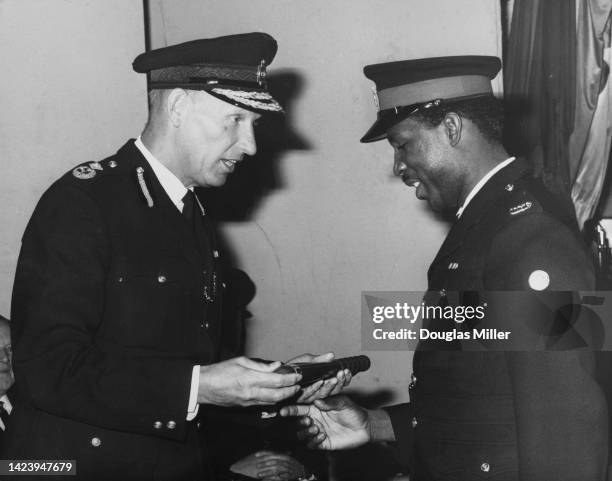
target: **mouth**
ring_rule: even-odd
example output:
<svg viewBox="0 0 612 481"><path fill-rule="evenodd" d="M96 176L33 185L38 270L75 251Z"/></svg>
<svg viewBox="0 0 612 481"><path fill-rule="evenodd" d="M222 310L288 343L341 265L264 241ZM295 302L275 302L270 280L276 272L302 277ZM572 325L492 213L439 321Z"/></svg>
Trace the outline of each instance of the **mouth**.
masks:
<svg viewBox="0 0 612 481"><path fill-rule="evenodd" d="M401 178L404 184L410 187L414 187L416 190L416 197L421 200L426 200L427 198L425 194L425 187L419 179L412 177L406 176Z"/></svg>
<svg viewBox="0 0 612 481"><path fill-rule="evenodd" d="M417 188L420 184L420 180L418 179L406 177L402 178L402 179L405 185L410 186L408 187L413 187Z"/></svg>
<svg viewBox="0 0 612 481"><path fill-rule="evenodd" d="M236 165L243 159L233 159L223 158L219 160L221 160L222 164L226 167L229 172L233 172L236 167Z"/></svg>

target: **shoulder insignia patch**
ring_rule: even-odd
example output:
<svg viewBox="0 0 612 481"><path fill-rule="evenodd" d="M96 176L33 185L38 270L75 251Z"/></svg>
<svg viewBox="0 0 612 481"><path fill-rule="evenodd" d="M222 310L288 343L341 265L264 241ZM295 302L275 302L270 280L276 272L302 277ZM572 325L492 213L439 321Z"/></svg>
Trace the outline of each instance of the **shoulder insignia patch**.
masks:
<svg viewBox="0 0 612 481"><path fill-rule="evenodd" d="M525 211L531 208L533 204L529 201L525 202L510 208L509 211L510 215L516 215Z"/></svg>
<svg viewBox="0 0 612 481"><path fill-rule="evenodd" d="M77 178L78 179L84 180L93 178L96 174L96 172L92 167L84 165L83 165L76 167L72 172L73 176Z"/></svg>
<svg viewBox="0 0 612 481"><path fill-rule="evenodd" d="M529 275L528 282L530 288L537 291L541 291L547 289L550 284L550 276L546 271L542 270L535 270Z"/></svg>

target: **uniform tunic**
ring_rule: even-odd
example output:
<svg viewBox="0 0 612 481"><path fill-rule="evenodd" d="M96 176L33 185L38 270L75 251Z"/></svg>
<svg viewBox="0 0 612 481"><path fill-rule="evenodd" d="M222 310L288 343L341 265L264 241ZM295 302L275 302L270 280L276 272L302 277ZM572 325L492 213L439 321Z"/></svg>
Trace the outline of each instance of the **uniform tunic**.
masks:
<svg viewBox="0 0 612 481"><path fill-rule="evenodd" d="M458 341L441 348L422 341L415 352L410 389L411 403L388 408L397 441L395 448L414 481L433 480L587 480L604 479L607 461L607 414L602 391L593 378L594 363L592 353L584 351L545 352L493 351L486 348L468 353ZM486 297L490 291L516 291L533 292L534 287L546 291L593 290L594 280L592 264L580 240L572 213L564 212L549 196L541 183L533 178L524 161L519 159L494 175L475 196L451 229L429 270L427 304L443 305L447 296L457 292ZM519 330L542 322L537 310L523 313L523 304L508 307L496 320L496 326ZM570 336L569 345L580 347ZM572 296L568 291L557 295Z"/></svg>
<svg viewBox="0 0 612 481"><path fill-rule="evenodd" d="M162 188L148 163L130 140L115 155L99 162L84 163L55 182L40 200L23 236L12 300L12 325L16 390L13 415L2 454L2 459L76 459L78 479L202 479L202 452L195 422L187 422L186 417L193 365L214 363L218 357L220 328L218 318L220 280L215 276L217 256L205 216L203 229L209 231L204 240L197 241L193 231Z"/></svg>

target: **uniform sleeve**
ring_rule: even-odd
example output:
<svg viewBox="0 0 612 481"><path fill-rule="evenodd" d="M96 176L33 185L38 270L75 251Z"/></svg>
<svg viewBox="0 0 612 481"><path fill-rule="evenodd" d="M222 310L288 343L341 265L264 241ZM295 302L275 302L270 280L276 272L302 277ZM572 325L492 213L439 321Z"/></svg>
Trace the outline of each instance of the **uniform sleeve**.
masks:
<svg viewBox="0 0 612 481"><path fill-rule="evenodd" d="M521 480L554 479L559 480L605 480L607 460L607 410L601 389L594 379L594 359L592 351L576 350L536 352L519 351L507 352L506 357L514 395L520 475ZM593 270L589 259L579 240L570 229L543 213L533 213L517 219L497 236L490 253L491 267L488 273L488 289L519 290L528 293L537 289L549 296L572 295L568 292L556 294L560 291L592 290L594 286ZM523 318L518 307L513 306L515 322L536 323L542 319L533 319L534 310L527 309ZM580 347L571 337L565 347Z"/></svg>
<svg viewBox="0 0 612 481"><path fill-rule="evenodd" d="M110 251L109 239L97 205L86 192L72 185L56 184L41 199L24 234L16 275L12 303L14 368L21 390L38 409L77 421L112 429L179 439L185 436L186 416L193 363L179 359L163 359L155 353L128 349L121 347L100 349L96 344L96 333L103 317L105 306L105 291Z"/></svg>
<svg viewBox="0 0 612 481"><path fill-rule="evenodd" d="M413 416L411 405L407 403L384 407L383 409L389 415L395 436L396 441L388 444L395 458L405 472L409 472L411 463L414 431L411 424Z"/></svg>

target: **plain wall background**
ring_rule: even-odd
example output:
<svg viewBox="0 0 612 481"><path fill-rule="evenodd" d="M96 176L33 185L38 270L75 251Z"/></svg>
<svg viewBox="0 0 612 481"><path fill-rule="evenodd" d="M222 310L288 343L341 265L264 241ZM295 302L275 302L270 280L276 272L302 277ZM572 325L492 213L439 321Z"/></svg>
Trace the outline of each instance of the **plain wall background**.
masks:
<svg viewBox="0 0 612 481"><path fill-rule="evenodd" d="M0 273L0 313L8 316L14 273L22 235L34 207L44 190L67 170L82 162L98 160L115 152L128 137L138 135L146 119L146 82L144 76L132 72L130 65L134 57L144 50L143 8L141 0L0 0L0 7L0 103L2 110L0 117L0 146L2 173L0 180Z"/></svg>
<svg viewBox="0 0 612 481"><path fill-rule="evenodd" d="M305 351L316 352L334 351L341 356L360 354L360 294L362 290L421 290L426 288L426 271L446 233L446 226L436 221L423 202L416 200L414 192L392 176L392 152L387 143L359 144L359 139L376 117L371 82L361 74L365 64L430 56L484 54L501 56L499 2L488 0L265 0L183 1L151 0L151 39L153 48L189 40L250 31L265 31L276 38L280 49L268 72L293 72L302 79L301 89L288 106L293 130L309 144L309 150L290 151L281 156L275 166L281 184L268 191L247 220L225 224L223 230L240 264L256 282L258 292L249 309L254 316L249 323L249 352L259 357L285 359ZM358 377L352 386L367 389L390 388L396 400L406 400L412 352L369 353L374 363L369 373Z"/></svg>
<svg viewBox="0 0 612 481"><path fill-rule="evenodd" d="M363 145L358 141L375 117L372 83L361 74L365 64L419 57L462 54L500 54L498 2L489 0L212 0L150 1L152 47L194 39L250 31L267 31L279 41L279 52L269 71L295 75L302 85L286 105L292 129L308 148L287 151L274 159L275 182L265 188L248 218L221 226L239 264L257 282L257 296L249 308L254 317L249 321L249 352L260 357L285 359L299 353L333 351L342 356L360 354L360 294L362 290L423 290L426 286L426 271L447 231L414 196L414 191L391 176L392 153L386 142ZM78 163L100 159L114 152L129 137L138 136L146 117L146 91L144 77L131 72L131 60L144 49L142 1L133 0L0 0L0 62L4 67L0 82L0 99L4 108L0 123L0 149L2 156L0 235L0 313L7 314L21 235L38 198L51 182ZM387 387L396 400L406 400L412 353L370 353L374 367L355 381L353 386L370 390Z"/></svg>

